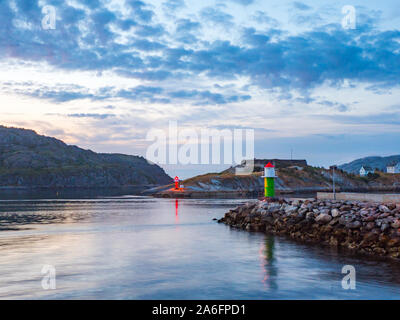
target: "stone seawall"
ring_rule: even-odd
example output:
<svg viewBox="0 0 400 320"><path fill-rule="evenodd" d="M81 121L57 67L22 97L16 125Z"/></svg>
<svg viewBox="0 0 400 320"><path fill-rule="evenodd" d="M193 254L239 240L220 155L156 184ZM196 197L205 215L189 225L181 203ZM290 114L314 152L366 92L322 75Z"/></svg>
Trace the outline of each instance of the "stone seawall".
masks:
<svg viewBox="0 0 400 320"><path fill-rule="evenodd" d="M336 193L336 195L332 193L321 192L317 192L317 199L328 200L333 200L335 196L336 196L336 200L349 201L365 201L376 202L391 203L389 202L396 203L400 203L400 194L392 194L386 193L382 194L364 193L354 193L346 192Z"/></svg>
<svg viewBox="0 0 400 320"><path fill-rule="evenodd" d="M233 209L226 213L224 217L218 221L234 227L252 231L257 231L286 236L303 242L316 243L344 248L367 254L400 259L400 204L384 204L353 201L315 200L297 200L291 201L279 200L269 202L263 201L249 202Z"/></svg>

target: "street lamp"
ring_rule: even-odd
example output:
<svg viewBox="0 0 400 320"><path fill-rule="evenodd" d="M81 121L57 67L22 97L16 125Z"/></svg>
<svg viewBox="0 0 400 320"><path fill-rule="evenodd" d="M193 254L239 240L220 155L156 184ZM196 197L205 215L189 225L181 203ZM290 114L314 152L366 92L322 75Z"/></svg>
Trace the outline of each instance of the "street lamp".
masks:
<svg viewBox="0 0 400 320"><path fill-rule="evenodd" d="M335 165L331 166L332 172L332 182L333 192L333 196L334 200L336 200L336 196L335 183L335 169L337 169L337 167L338 166Z"/></svg>

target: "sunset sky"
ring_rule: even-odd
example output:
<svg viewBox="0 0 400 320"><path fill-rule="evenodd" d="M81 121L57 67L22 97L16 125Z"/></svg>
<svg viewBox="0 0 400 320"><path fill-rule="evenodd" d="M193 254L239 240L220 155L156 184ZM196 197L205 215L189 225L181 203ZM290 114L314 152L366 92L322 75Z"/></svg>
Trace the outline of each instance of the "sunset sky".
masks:
<svg viewBox="0 0 400 320"><path fill-rule="evenodd" d="M98 152L115 152L144 155L149 144L145 139L147 132L153 128L167 129L169 120L176 120L181 128L251 128L255 130L255 154L257 158L266 157L289 158L293 148L293 158L306 158L312 165L326 166L344 163L363 156L400 154L400 7L397 0L369 1L281 1L243 0L218 1L170 0L166 1L96 0L52 1L0 0L0 124L31 129ZM48 30L42 29L42 7L52 5L56 10L56 29ZM353 5L356 10L356 29L346 29L342 27L343 5ZM211 170L209 166L191 166L185 169L167 168L169 174L179 173L184 177Z"/></svg>

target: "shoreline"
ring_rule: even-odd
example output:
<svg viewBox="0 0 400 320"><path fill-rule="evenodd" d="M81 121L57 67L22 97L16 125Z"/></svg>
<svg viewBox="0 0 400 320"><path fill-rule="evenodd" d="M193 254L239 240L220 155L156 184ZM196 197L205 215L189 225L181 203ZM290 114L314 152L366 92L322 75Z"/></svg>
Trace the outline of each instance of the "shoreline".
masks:
<svg viewBox="0 0 400 320"><path fill-rule="evenodd" d="M160 186L148 189L143 191L142 194L152 196L156 198L197 198L201 199L208 198L252 198L256 199L264 196L264 189L252 189L248 190L244 189L220 190L196 190L189 187L176 191L171 184L164 186ZM317 193L332 193L332 187L304 187L302 188L298 188L276 189L276 195L279 197L287 197L285 196L293 197L293 195L303 195L308 198L313 198L317 196ZM387 193L400 194L400 187L386 186L388 187L350 188L336 187L336 193L346 193L350 192L357 193Z"/></svg>
<svg viewBox="0 0 400 320"><path fill-rule="evenodd" d="M400 204L389 203L389 204L354 201L326 200L295 200L291 201L279 199L268 202L264 201L252 201L230 210L217 222L226 224L232 227L249 231L262 232L269 234L283 236L308 244L319 244L332 247L346 249L353 252L371 256L389 258L400 262Z"/></svg>

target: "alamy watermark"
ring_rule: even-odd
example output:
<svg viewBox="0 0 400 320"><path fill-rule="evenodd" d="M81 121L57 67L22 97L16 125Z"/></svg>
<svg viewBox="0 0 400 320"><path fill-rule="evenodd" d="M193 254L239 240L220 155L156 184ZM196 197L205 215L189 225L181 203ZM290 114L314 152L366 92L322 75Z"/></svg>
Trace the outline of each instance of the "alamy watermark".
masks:
<svg viewBox="0 0 400 320"><path fill-rule="evenodd" d="M55 30L56 28L56 11L55 7L50 5L47 5L42 8L42 14L44 14L44 16L41 22L42 22L42 28L45 30Z"/></svg>
<svg viewBox="0 0 400 320"><path fill-rule="evenodd" d="M342 13L344 16L342 19L342 25L343 29L356 29L356 10L354 6L350 5L346 5L342 7Z"/></svg>
<svg viewBox="0 0 400 320"><path fill-rule="evenodd" d="M253 172L254 166L254 161L246 161L242 163L243 160L254 160L254 129L221 129L223 130L205 128L198 130L191 128L185 128L179 129L176 121L170 121L168 131L157 129L153 129L148 132L146 139L148 141L153 142L147 149L146 154L146 158L151 161L158 164L180 165L197 164L210 165L227 164L233 166L243 164L242 166L236 169L235 173L239 175L249 174Z"/></svg>
<svg viewBox="0 0 400 320"><path fill-rule="evenodd" d="M41 273L43 276L41 283L43 289L46 290L55 290L56 288L56 268L52 265L44 265L42 268Z"/></svg>
<svg viewBox="0 0 400 320"><path fill-rule="evenodd" d="M342 269L342 274L346 274L343 278L341 282L342 288L345 290L355 290L356 288L356 270L354 266L350 265L344 265Z"/></svg>

